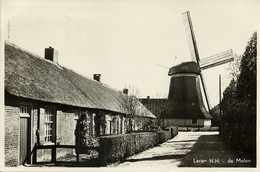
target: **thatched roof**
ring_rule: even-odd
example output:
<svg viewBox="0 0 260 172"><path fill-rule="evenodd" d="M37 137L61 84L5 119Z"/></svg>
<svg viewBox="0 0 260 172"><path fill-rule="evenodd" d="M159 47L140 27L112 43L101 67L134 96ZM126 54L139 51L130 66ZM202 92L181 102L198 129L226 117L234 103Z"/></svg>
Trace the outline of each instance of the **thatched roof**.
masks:
<svg viewBox="0 0 260 172"><path fill-rule="evenodd" d="M105 110L122 113L126 113L123 107L122 109L122 104L126 95L121 92L110 87L104 84L78 74L71 70L40 57L20 48L10 43L6 42L5 45L5 90L12 95L20 97L43 101L80 107ZM141 110L140 116L156 117L140 103Z"/></svg>

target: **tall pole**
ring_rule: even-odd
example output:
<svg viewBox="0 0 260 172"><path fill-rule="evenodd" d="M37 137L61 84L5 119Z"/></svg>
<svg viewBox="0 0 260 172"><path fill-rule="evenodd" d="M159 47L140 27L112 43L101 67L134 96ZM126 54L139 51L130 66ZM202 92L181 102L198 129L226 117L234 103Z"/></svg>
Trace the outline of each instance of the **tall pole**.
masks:
<svg viewBox="0 0 260 172"><path fill-rule="evenodd" d="M221 75L219 75L219 107L220 113L219 111L220 115L221 117L221 111L220 107L221 101Z"/></svg>
<svg viewBox="0 0 260 172"><path fill-rule="evenodd" d="M8 23L7 27L8 31L8 41L10 38L10 29L11 31L10 26L10 19L8 19Z"/></svg>
<svg viewBox="0 0 260 172"><path fill-rule="evenodd" d="M175 67L177 57L174 57L174 65Z"/></svg>

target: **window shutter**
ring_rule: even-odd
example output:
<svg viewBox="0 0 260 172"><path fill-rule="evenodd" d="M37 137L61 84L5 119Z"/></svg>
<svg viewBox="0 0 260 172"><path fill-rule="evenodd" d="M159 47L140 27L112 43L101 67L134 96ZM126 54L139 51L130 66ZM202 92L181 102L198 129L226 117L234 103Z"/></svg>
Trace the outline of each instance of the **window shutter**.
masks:
<svg viewBox="0 0 260 172"><path fill-rule="evenodd" d="M40 107L39 120L39 131L40 129L39 134L40 145L41 143L42 145L45 141L45 127L44 122L45 118L44 120L45 113L45 109L41 108Z"/></svg>

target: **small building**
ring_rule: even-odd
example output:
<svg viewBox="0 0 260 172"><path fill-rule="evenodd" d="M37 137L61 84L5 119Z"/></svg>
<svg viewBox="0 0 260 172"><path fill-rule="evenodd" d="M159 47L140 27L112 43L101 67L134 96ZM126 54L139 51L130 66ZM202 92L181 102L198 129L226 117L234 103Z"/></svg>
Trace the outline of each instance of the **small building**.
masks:
<svg viewBox="0 0 260 172"><path fill-rule="evenodd" d="M140 99L143 105L144 104L157 118L157 125L162 127L177 126L178 126L179 130L185 130L188 128L198 128L209 129L211 125L211 116L202 117L196 118L192 118L192 116L183 116L185 115L174 116L173 114L174 109L169 100L165 98L143 98L141 99Z"/></svg>
<svg viewBox="0 0 260 172"><path fill-rule="evenodd" d="M5 112L4 116L5 130L5 143L4 147L5 159L5 166L16 166L28 163L47 161L52 161L67 154L73 154L74 150L69 148L67 149L35 149L36 146L43 145L47 146L56 145L75 145L76 140L75 132L78 119L84 114L87 114L88 132L90 137L95 137L99 135L112 134L125 134L129 122L133 122L136 130L143 127L136 121L129 121L127 114L122 105L126 96L129 96L122 92L112 88L105 84L100 82L100 74L94 75L94 79L87 78L69 69L58 64L58 59L57 54L52 47L45 49L45 58L38 56L11 43L7 42L5 44ZM145 119L153 119L156 117L139 102L140 106L136 118ZM104 119L101 126L99 118Z"/></svg>
<svg viewBox="0 0 260 172"><path fill-rule="evenodd" d="M157 120L157 127L162 126L160 127L165 127L170 126L172 125L166 125L167 122L166 121L168 116L169 118L171 111L172 110L170 105L168 99L164 98L150 98L150 96L147 96L147 98L144 98L140 99L140 100L144 106L145 105L147 109L153 113L157 117L156 122Z"/></svg>

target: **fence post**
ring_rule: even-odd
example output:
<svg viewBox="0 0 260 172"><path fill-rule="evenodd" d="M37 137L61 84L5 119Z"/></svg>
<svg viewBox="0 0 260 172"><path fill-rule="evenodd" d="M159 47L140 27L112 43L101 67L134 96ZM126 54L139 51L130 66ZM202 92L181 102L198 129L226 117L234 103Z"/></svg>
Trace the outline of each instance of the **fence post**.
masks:
<svg viewBox="0 0 260 172"><path fill-rule="evenodd" d="M79 153L77 151L76 156L77 162L79 162Z"/></svg>
<svg viewBox="0 0 260 172"><path fill-rule="evenodd" d="M37 163L37 145L36 143L33 149L33 159L32 157L33 161L32 163L35 164Z"/></svg>
<svg viewBox="0 0 260 172"><path fill-rule="evenodd" d="M56 143L52 148L52 160L51 161L55 163L56 163Z"/></svg>

